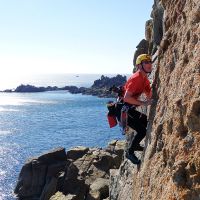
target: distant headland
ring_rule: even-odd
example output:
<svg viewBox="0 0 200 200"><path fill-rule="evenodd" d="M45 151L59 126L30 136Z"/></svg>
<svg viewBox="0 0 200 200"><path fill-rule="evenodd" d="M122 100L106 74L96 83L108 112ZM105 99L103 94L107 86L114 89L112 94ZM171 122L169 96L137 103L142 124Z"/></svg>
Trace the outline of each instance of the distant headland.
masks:
<svg viewBox="0 0 200 200"><path fill-rule="evenodd" d="M117 87L121 86L122 84L123 86L126 81L126 76L123 76L118 74L114 77L109 77L102 75L100 79L95 80L92 86L91 87L87 87L67 86L62 87L52 86L42 87L38 87L31 85L26 85L22 84L16 87L16 89L7 89L0 92L14 93L12 92L19 93L27 93L42 92L51 91L66 90L73 94L78 94L80 93L86 95L91 95L101 97L112 97L116 96L108 89L114 85Z"/></svg>

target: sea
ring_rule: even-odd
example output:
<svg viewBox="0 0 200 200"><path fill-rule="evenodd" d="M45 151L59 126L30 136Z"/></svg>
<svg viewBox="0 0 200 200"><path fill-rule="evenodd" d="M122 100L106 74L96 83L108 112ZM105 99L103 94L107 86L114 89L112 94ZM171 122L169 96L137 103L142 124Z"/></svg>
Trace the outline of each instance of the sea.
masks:
<svg viewBox="0 0 200 200"><path fill-rule="evenodd" d="M100 147L106 147L109 142L114 139L124 139L118 126L110 129L106 117L107 112L106 103L110 100L114 100L107 98L99 98L94 96L78 94L71 94L67 91L51 91L53 92L30 93L0 93L0 179L0 200L15 200L16 198L13 192L21 169L25 162L30 158L38 156L58 147L64 147L66 151L75 146ZM91 75L87 74L81 75L74 74L62 75L41 75L37 77L29 78L28 82L21 80L21 84L31 84L37 86L63 86L70 85L90 87L96 79L100 79L101 75ZM5 89L10 89L15 86L9 83Z"/></svg>

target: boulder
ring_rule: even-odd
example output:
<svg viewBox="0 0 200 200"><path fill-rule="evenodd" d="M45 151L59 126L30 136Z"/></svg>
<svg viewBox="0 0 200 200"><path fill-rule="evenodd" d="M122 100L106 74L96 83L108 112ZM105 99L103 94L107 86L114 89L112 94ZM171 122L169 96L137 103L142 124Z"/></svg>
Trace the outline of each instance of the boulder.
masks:
<svg viewBox="0 0 200 200"><path fill-rule="evenodd" d="M91 199L90 198L90 196L94 198L95 200L97 199L101 199L99 200L109 197L109 181L108 179L98 178L90 185L90 189L89 194L87 198L87 200Z"/></svg>
<svg viewBox="0 0 200 200"><path fill-rule="evenodd" d="M52 177L47 181L46 182L46 183L43 189L42 193L40 197L40 200L49 200L51 196L55 194L56 190L57 182L57 178L53 177Z"/></svg>
<svg viewBox="0 0 200 200"><path fill-rule="evenodd" d="M53 150L46 153L38 157L37 160L42 163L44 163L48 165L50 164L54 164L58 162L67 161L67 158L66 153L64 148L55 148L57 149L53 149Z"/></svg>
<svg viewBox="0 0 200 200"><path fill-rule="evenodd" d="M53 195L50 199L51 200L75 200L76 196L77 195L73 195L71 194L65 195L61 192L57 192L57 193Z"/></svg>
<svg viewBox="0 0 200 200"><path fill-rule="evenodd" d="M125 147L126 147L126 142L121 140L114 140L110 142L109 141L108 148L107 146L106 151L110 152L111 154L115 154L117 155L122 159Z"/></svg>
<svg viewBox="0 0 200 200"><path fill-rule="evenodd" d="M85 155L73 161L73 163L68 167L65 179L63 191L64 194L72 194L76 195L79 199L79 200L83 199L85 194L86 196L89 190L91 190L91 191L88 197L87 195L88 200L91 199L97 199L101 197L102 196L102 190L98 191L94 189L90 189L92 188L99 183L100 186L100 181L101 180L106 180L106 178L108 182L109 176L109 169L113 168L115 169L120 166L119 162L123 159L113 152L112 154L106 150L97 148L93 148L86 151ZM118 142L118 148L117 152L120 152L119 147L120 149L120 142ZM95 183L95 182L99 178L99 182ZM94 183L93 186L90 187L91 183ZM108 196L104 195L105 199ZM118 159L115 158L117 157Z"/></svg>
<svg viewBox="0 0 200 200"><path fill-rule="evenodd" d="M84 155L89 151L89 148L80 146L73 148L68 151L67 152L67 159L70 159L75 160L82 157Z"/></svg>
<svg viewBox="0 0 200 200"><path fill-rule="evenodd" d="M46 184L49 184L50 187L56 187L56 185L52 186L55 181L51 178L56 177L58 177L60 171L64 171L67 164L66 155L64 148L57 148L59 149L54 149L54 150L47 153L36 158L31 159L22 167L18 180L17 184L14 191L20 199L31 197L38 198L42 195L43 196L45 196L45 192L42 190L44 189Z"/></svg>
<svg viewBox="0 0 200 200"><path fill-rule="evenodd" d="M85 180L81 178L77 177L79 178L68 178L68 176L65 180L63 188L63 191L62 191L65 195L70 194L75 195L74 200L84 200L85 198L85 196L88 190L88 186L89 185L85 184Z"/></svg>
<svg viewBox="0 0 200 200"><path fill-rule="evenodd" d="M108 197L108 192L109 170L118 168L122 160L123 142L117 141L110 143L110 148L105 149L97 148L76 147L69 150L66 155L64 148L59 148L35 158L29 160L22 168L15 191L19 199L39 199L43 200L54 199L85 200L86 198L95 199L102 199Z"/></svg>
<svg viewBox="0 0 200 200"><path fill-rule="evenodd" d="M99 155L93 162L93 165L97 168L103 171L107 172L109 169L114 167L114 160L111 154L107 153L104 153L104 152L100 154Z"/></svg>
<svg viewBox="0 0 200 200"><path fill-rule="evenodd" d="M35 197L36 198L40 196L42 192L43 188L45 184L46 175L47 169L47 165L41 163L34 159L25 164L22 169L20 173L18 181L16 187L14 191L20 199L21 198L27 198L31 196Z"/></svg>

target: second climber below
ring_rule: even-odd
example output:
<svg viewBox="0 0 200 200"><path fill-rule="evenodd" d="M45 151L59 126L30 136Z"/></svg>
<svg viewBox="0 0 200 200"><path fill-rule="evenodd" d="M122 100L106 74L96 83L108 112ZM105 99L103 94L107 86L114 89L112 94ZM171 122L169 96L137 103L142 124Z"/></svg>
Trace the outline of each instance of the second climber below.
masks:
<svg viewBox="0 0 200 200"><path fill-rule="evenodd" d="M129 107L128 114L128 125L137 132L136 133L136 134L129 146L126 153L126 157L130 160L135 164L139 164L141 162L140 161L136 156L134 152L137 151L143 151L143 147L139 144L146 135L147 123L147 116L136 110L135 109L136 107L141 106L147 106L151 104L152 102L152 91L150 85L150 81L149 81L147 76L152 70L152 62L151 57L147 54L142 54L137 57L136 61L136 65L137 71L134 73L132 75L127 81L124 86L124 95L123 100L125 104ZM139 99L139 97L144 93L146 97L145 101Z"/></svg>

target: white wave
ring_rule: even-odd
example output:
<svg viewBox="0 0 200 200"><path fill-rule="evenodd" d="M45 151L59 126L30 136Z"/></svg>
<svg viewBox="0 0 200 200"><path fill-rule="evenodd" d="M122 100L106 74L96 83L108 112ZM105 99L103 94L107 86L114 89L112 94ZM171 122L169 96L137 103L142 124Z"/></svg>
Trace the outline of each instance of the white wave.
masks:
<svg viewBox="0 0 200 200"><path fill-rule="evenodd" d="M0 97L0 106L9 106L11 105L16 106L27 104L55 104L57 103L56 101L52 101L46 100L48 101L42 100L36 100L23 98L9 97L3 96L5 97ZM0 111L6 111L2 109L2 107L0 109ZM12 111L17 111L13 109L14 110L9 110Z"/></svg>
<svg viewBox="0 0 200 200"><path fill-rule="evenodd" d="M2 193L4 192L3 191L6 189L0 188L0 199L2 200L6 200L7 195Z"/></svg>
<svg viewBox="0 0 200 200"><path fill-rule="evenodd" d="M4 170L0 170L0 177L5 177L5 176L7 172Z"/></svg>
<svg viewBox="0 0 200 200"><path fill-rule="evenodd" d="M23 99L25 100L20 100L20 103L23 104L55 104L58 102L54 101L50 101L38 100L27 99Z"/></svg>
<svg viewBox="0 0 200 200"><path fill-rule="evenodd" d="M8 135L11 134L11 131L6 131L0 130L0 136L4 135Z"/></svg>
<svg viewBox="0 0 200 200"><path fill-rule="evenodd" d="M18 112L20 110L7 108L0 107L0 112Z"/></svg>

